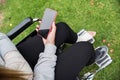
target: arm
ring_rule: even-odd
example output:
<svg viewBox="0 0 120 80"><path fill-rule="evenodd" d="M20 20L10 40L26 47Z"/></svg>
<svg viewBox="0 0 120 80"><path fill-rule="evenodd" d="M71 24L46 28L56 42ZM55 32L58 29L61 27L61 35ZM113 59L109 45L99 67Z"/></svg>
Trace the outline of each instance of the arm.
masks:
<svg viewBox="0 0 120 80"><path fill-rule="evenodd" d="M56 60L57 58L55 54L56 50L56 46L55 46L51 44L47 44L46 43L44 52L39 55L39 59L34 69L34 80L54 80L54 72L55 68L54 68L56 64Z"/></svg>
<svg viewBox="0 0 120 80"><path fill-rule="evenodd" d="M55 41L55 37L56 29L55 23L53 23L52 26L52 28L48 35L47 39L43 39L45 46L44 52L39 55L39 59L37 64L36 65L34 69L34 80L54 80L54 73L56 62L57 56L56 58L55 52L56 54L56 46L54 45Z"/></svg>
<svg viewBox="0 0 120 80"><path fill-rule="evenodd" d="M19 52L16 48L15 46L11 41L5 34L1 33L0 34L0 54L3 59L5 62L5 67L16 70L21 71L28 74L32 74L32 71L30 67L27 62Z"/></svg>
<svg viewBox="0 0 120 80"><path fill-rule="evenodd" d="M4 60L2 58L0 54L0 66L4 66L5 64Z"/></svg>

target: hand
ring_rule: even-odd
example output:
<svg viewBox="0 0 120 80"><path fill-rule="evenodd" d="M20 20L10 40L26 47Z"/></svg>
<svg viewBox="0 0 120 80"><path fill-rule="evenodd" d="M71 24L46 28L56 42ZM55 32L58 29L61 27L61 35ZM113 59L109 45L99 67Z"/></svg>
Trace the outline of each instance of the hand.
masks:
<svg viewBox="0 0 120 80"><path fill-rule="evenodd" d="M52 26L49 32L46 40L46 44L49 43L50 44L54 44L55 42L56 29L55 21L54 23L53 21Z"/></svg>
<svg viewBox="0 0 120 80"><path fill-rule="evenodd" d="M46 39L42 37L43 41L44 44L51 43L49 44L54 44L55 43L55 39L56 29L55 21L54 23L53 21L52 26L48 34L47 39ZM36 27L36 31L38 32L40 27L38 24ZM41 23L41 21L38 22Z"/></svg>
<svg viewBox="0 0 120 80"><path fill-rule="evenodd" d="M55 21L54 23L53 21L52 26L48 34L47 39L46 39L42 37L44 44L50 43L48 44L54 44L55 43L55 39L56 29ZM36 27L36 31L38 32L40 27L38 24ZM38 22L41 23L41 21Z"/></svg>

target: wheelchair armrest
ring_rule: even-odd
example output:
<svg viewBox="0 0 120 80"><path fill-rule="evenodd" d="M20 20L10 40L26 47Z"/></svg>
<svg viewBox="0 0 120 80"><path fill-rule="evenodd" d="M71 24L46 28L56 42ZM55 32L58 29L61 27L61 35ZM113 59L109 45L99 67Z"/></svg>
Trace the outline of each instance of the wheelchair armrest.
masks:
<svg viewBox="0 0 120 80"><path fill-rule="evenodd" d="M8 31L7 35L11 40L13 39L23 31L31 25L36 21L38 21L38 19L35 20L29 17L24 20L14 28L9 32Z"/></svg>

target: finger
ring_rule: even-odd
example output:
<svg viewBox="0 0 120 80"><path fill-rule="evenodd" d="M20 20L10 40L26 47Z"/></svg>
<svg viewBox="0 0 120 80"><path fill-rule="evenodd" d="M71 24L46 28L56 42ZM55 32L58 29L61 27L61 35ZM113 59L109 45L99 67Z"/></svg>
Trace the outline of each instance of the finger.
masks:
<svg viewBox="0 0 120 80"><path fill-rule="evenodd" d="M39 28L41 26L37 25L36 24L36 28Z"/></svg>
<svg viewBox="0 0 120 80"><path fill-rule="evenodd" d="M42 37L43 43L46 44L46 39Z"/></svg>
<svg viewBox="0 0 120 80"><path fill-rule="evenodd" d="M40 29L39 25L36 25L36 31L39 31L39 27Z"/></svg>
<svg viewBox="0 0 120 80"><path fill-rule="evenodd" d="M41 23L41 21L38 22Z"/></svg>
<svg viewBox="0 0 120 80"><path fill-rule="evenodd" d="M56 26L54 21L52 24L52 32L56 32Z"/></svg>
<svg viewBox="0 0 120 80"><path fill-rule="evenodd" d="M51 29L51 30L48 35L47 38L47 43L55 44L53 43L55 43L55 39L56 29L55 23L53 23Z"/></svg>
<svg viewBox="0 0 120 80"><path fill-rule="evenodd" d="M56 28L55 23L53 22L51 27L49 31L50 32L54 32Z"/></svg>

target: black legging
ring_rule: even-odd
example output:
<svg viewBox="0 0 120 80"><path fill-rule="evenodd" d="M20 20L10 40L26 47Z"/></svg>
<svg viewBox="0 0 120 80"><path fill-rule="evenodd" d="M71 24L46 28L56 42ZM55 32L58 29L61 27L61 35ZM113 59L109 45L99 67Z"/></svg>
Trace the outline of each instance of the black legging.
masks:
<svg viewBox="0 0 120 80"><path fill-rule="evenodd" d="M88 42L83 42L75 43L77 39L77 34L72 30L70 28L66 23L61 22L61 23L56 24L57 28L56 34L55 45L59 48L60 45L64 43L68 43L73 44L70 48L62 52L63 53L56 52L57 58L58 56L57 63L55 69L55 80L75 80L76 77L83 67L90 64L94 62L95 56L94 48L93 48L92 44L91 44ZM44 45L41 37L36 35L34 37L30 38L19 45L17 47L18 49L26 60L27 60L30 65L33 70L35 65L36 64L39 57L40 52L43 52L44 48ZM45 33L48 31L41 31L41 33L43 36L47 36L46 35Z"/></svg>

